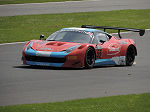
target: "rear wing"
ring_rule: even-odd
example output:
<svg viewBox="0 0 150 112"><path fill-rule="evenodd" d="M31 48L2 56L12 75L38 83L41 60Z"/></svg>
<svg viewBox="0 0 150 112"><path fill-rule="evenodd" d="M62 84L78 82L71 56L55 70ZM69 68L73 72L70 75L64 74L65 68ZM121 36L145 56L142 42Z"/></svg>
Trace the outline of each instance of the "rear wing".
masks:
<svg viewBox="0 0 150 112"><path fill-rule="evenodd" d="M142 36L145 34L145 30L144 29L140 29L126 28L114 27L100 26L84 25L82 25L81 28L86 28L99 29L104 29L104 33L105 32L107 28L108 29L118 30L118 35L121 39L122 38L120 34L120 31L123 30L128 31L139 32L139 35Z"/></svg>

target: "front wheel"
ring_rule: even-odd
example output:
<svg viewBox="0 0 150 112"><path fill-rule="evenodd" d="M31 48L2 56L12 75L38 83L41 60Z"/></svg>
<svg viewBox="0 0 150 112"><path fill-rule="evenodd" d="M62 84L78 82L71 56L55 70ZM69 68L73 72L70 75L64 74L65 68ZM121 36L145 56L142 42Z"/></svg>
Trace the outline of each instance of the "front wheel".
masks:
<svg viewBox="0 0 150 112"><path fill-rule="evenodd" d="M129 46L127 50L126 57L126 66L132 66L134 62L136 54L135 48L133 46Z"/></svg>
<svg viewBox="0 0 150 112"><path fill-rule="evenodd" d="M93 48L92 47L88 47L85 55L85 68L92 68L93 67L95 62L95 56L96 58L95 53L95 52Z"/></svg>

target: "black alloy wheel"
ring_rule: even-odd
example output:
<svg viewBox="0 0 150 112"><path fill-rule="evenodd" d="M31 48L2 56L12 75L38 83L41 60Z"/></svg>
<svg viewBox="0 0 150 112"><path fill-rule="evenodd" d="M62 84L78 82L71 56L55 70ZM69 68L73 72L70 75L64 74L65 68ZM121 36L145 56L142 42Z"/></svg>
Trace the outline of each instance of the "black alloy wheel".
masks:
<svg viewBox="0 0 150 112"><path fill-rule="evenodd" d="M134 62L136 54L135 48L133 46L129 46L127 50L126 57L126 66L132 66Z"/></svg>
<svg viewBox="0 0 150 112"><path fill-rule="evenodd" d="M95 52L93 48L92 47L88 47L85 55L85 68L93 68L95 61L95 56L96 58L95 53Z"/></svg>

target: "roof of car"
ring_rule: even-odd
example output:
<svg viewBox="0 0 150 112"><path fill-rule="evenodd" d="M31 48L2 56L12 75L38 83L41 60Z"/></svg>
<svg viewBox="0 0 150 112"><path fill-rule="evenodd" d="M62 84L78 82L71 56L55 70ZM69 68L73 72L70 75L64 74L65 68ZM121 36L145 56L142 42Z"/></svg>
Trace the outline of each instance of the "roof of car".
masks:
<svg viewBox="0 0 150 112"><path fill-rule="evenodd" d="M75 27L71 27L69 28L64 28L61 30L77 30L82 31L93 32L91 33L96 32L107 33L105 32L100 30L87 28L79 28Z"/></svg>

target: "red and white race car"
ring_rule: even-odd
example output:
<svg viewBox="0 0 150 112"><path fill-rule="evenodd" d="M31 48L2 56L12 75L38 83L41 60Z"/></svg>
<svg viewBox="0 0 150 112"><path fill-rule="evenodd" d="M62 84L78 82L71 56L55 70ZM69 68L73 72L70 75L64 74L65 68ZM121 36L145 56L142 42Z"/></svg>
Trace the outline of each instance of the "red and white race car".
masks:
<svg viewBox="0 0 150 112"><path fill-rule="evenodd" d="M40 40L33 40L29 41L25 46L23 50L22 56L23 64L44 66L61 67L82 68L80 67L92 68L93 66L114 65L122 65L131 66L133 63L137 54L136 46L134 40L130 39L122 39L120 35L120 30L124 30L128 31L139 32L140 36L144 36L145 30L139 29L131 29L127 28L111 27L93 26L87 25L82 25L82 27L80 28L70 27L72 28L64 28L56 32L51 35L45 40L41 40L44 36L45 35L40 35ZM105 32L106 29L113 29L118 30L118 32L119 38L112 36L112 35ZM104 31L98 30L96 29L104 29Z"/></svg>

